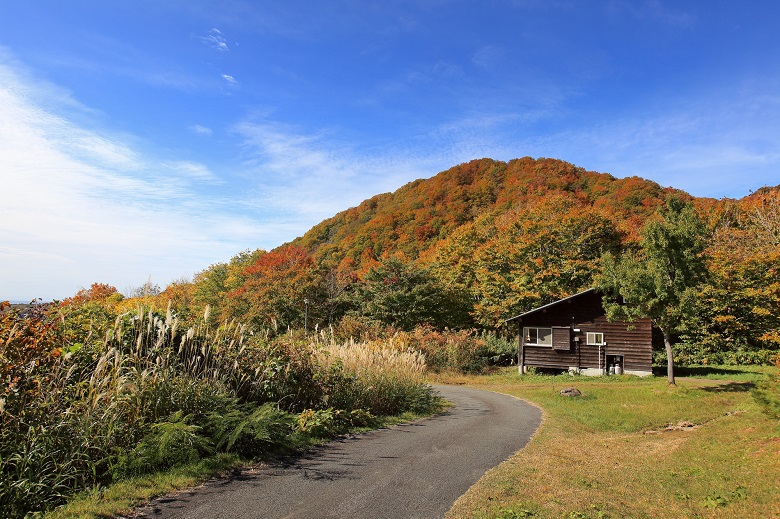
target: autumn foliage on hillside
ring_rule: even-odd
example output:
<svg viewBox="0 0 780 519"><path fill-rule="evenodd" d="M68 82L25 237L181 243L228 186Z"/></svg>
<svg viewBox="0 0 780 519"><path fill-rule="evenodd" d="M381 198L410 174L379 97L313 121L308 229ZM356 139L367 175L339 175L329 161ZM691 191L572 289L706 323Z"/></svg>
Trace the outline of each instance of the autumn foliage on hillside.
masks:
<svg viewBox="0 0 780 519"><path fill-rule="evenodd" d="M193 283L170 286L154 299L162 310L170 299L183 315L200 313L207 305L219 319L237 319L264 333L277 334L296 329L327 330L340 336L350 333L371 337L381 329L388 333L424 326L440 330L491 330L506 333L504 319L593 286L605 252L614 255L637 250L643 225L673 196L693 205L706 226L708 281L699 291L701 297L686 310L686 322L678 331L682 361L766 362L780 346L780 188L764 188L740 200L703 199L636 177L618 179L609 174L592 172L559 160L523 158L505 162L483 159L455 166L429 179L416 180L391 193L377 195L318 224L301 237L272 251L245 251L196 275Z"/></svg>
<svg viewBox="0 0 780 519"><path fill-rule="evenodd" d="M401 251L414 259L463 226L487 215L497 216L508 212L529 209L544 199L554 196L565 196L581 206L604 211L612 215L621 232L632 238L646 217L664 202L665 190L655 183L637 178L617 179L607 174L589 172L562 161L550 159L532 159L527 157L506 163L489 159L476 160L447 170L427 180L418 180L410 183L391 194L378 195L317 225L294 243L316 252L326 248L332 256L331 245L336 245L340 254L359 263L365 258L364 252L375 259L389 252Z"/></svg>
<svg viewBox="0 0 780 519"><path fill-rule="evenodd" d="M437 321L436 325L453 327L472 325L488 328L500 327L507 317L591 286L601 254L634 242L643 223L673 190L665 190L655 183L637 178L617 179L610 175L590 172L559 160L522 158L507 163L488 159L477 160L451 168L430 179L411 182L393 193L378 195L319 224L292 243L310 250L317 265L349 266L361 282L372 269L381 269L390 258L397 258L423 269L447 290L460 295L461 315L468 314L468 319Z"/></svg>

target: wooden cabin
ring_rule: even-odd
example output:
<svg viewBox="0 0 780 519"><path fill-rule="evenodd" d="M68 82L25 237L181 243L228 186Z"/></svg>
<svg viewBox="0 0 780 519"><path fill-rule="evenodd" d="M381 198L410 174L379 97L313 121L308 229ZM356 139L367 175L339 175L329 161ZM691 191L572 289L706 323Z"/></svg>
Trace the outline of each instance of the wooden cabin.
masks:
<svg viewBox="0 0 780 519"><path fill-rule="evenodd" d="M518 347L518 362L520 373L526 372L528 367L565 370L586 375L618 374L623 373L644 376L652 374L652 332L650 318L639 319L632 322L608 321L602 303L602 295L594 289L590 289L508 319L507 323L517 323L519 336Z"/></svg>

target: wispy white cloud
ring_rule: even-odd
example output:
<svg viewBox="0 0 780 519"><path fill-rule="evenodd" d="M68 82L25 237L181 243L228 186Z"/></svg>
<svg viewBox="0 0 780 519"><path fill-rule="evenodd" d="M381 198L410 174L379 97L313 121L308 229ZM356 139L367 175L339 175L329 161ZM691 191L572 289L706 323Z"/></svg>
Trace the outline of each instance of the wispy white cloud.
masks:
<svg viewBox="0 0 780 519"><path fill-rule="evenodd" d="M765 184L777 184L780 161L773 135L780 135L780 105L772 83L727 92L722 86L709 95L697 91L695 102L691 97L665 100L643 113L637 112L569 125L565 132L551 122L565 117L573 95L553 85L537 91L532 89L506 110L494 103L457 112L448 119L417 128L415 132L364 142L359 149L343 140L337 129L307 131L273 122L270 114L238 125L234 130L243 138L250 161L248 169L254 176L257 203L271 207L303 232L317 222L380 192L391 191L416 178L428 177L453 165L484 156L504 160L526 156L559 158L587 168L610 173L620 177L637 175L702 196L741 196Z"/></svg>
<svg viewBox="0 0 780 519"><path fill-rule="evenodd" d="M633 0L611 0L606 3L606 7L609 12L622 13L627 13L634 18L655 20L667 25L683 27L693 25L696 21L696 17L690 13L665 4L659 0L645 0L641 1ZM667 3L676 6L675 2Z"/></svg>
<svg viewBox="0 0 780 519"><path fill-rule="evenodd" d="M234 130L243 138L249 159L247 164L254 176L257 203L272 207L275 213L296 226L298 235L323 219L329 217L378 193L391 191L414 179L431 175L429 157L419 157L416 150L402 152L396 148L382 152L377 149L358 151L342 143L332 132L304 133L285 126L265 121L239 123Z"/></svg>
<svg viewBox="0 0 780 519"><path fill-rule="evenodd" d="M196 124L189 127L188 129L196 134L205 136L209 136L213 134L213 129L203 126L199 124Z"/></svg>
<svg viewBox="0 0 780 519"><path fill-rule="evenodd" d="M222 181L205 165L189 161L171 161L163 163L163 166L169 169L176 174L184 178L209 183L222 183Z"/></svg>
<svg viewBox="0 0 780 519"><path fill-rule="evenodd" d="M235 78L231 75L226 74L222 74L221 76L223 80L224 80L229 84L233 85L237 84L237 82Z"/></svg>
<svg viewBox="0 0 780 519"><path fill-rule="evenodd" d="M591 169L609 172L621 177L635 175L654 180L663 185L683 189L697 196L743 196L763 185L775 185L779 183L780 153L772 136L780 134L780 105L771 101L777 97L769 93L774 88L771 81L762 87L751 87L702 96L695 101L657 107L655 112L601 122L578 130L538 137L529 141L530 148L540 155L557 156Z"/></svg>
<svg viewBox="0 0 780 519"><path fill-rule="evenodd" d="M505 52L502 48L492 45L485 45L476 50L472 55L471 62L477 67L485 69L491 69L499 65L504 58Z"/></svg>
<svg viewBox="0 0 780 519"><path fill-rule="evenodd" d="M129 79L143 85L173 89L190 93L214 89L214 82L190 71L180 61L168 60L162 52L149 53L141 52L139 48L114 38L92 35L89 42L92 47L98 49L97 53L75 55L64 49L53 50L38 59L42 66L56 70L65 69L85 77L98 77L115 76L119 79ZM0 46L0 60L10 64L14 61L10 54ZM49 95L59 88L48 84ZM20 63L14 63L17 72L24 68Z"/></svg>
<svg viewBox="0 0 780 519"><path fill-rule="evenodd" d="M448 61L440 60L427 66L406 70L392 78L383 82L378 85L379 92L383 94L407 94L422 85L429 85L438 82L444 82L451 81L463 76L463 69L458 64Z"/></svg>
<svg viewBox="0 0 780 519"><path fill-rule="evenodd" d="M214 86L210 82L198 77L182 72L170 70L160 70L156 67L152 68L145 64L135 66L115 67L115 73L125 76L141 83L147 84L152 86L168 88L190 93L210 89Z"/></svg>
<svg viewBox="0 0 780 519"><path fill-rule="evenodd" d="M230 51L226 40L223 34L220 30L216 28L212 28L206 36L201 37L201 41L217 51L221 52Z"/></svg>
<svg viewBox="0 0 780 519"><path fill-rule="evenodd" d="M274 243L286 229L271 225L263 227L251 210L238 215L227 200L196 187L205 182L213 185L221 180L204 165L189 160L159 161L136 150L130 139L78 124L61 115L60 91L49 91L5 63L0 62L0 186L0 212L0 298L65 297L95 281L106 282L121 288L142 282L150 276L160 284L203 268L253 244ZM88 113L78 119L89 120Z"/></svg>

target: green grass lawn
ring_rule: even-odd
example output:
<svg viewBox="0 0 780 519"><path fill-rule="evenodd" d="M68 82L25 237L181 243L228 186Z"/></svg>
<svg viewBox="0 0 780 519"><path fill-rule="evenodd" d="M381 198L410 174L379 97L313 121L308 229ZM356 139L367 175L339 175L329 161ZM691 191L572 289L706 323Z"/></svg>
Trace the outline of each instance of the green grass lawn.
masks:
<svg viewBox="0 0 780 519"><path fill-rule="evenodd" d="M676 388L667 386L665 378L541 376L533 375L520 378L512 368L495 375L476 377L439 377L436 381L462 384L516 396L541 406L545 416L542 427L526 448L487 474L459 500L448 513L447 518L479 517L598 518L720 517L763 518L780 517L780 421L763 414L751 394L753 386L776 368L707 367L680 369ZM582 391L583 397L562 397L559 390L574 386Z"/></svg>

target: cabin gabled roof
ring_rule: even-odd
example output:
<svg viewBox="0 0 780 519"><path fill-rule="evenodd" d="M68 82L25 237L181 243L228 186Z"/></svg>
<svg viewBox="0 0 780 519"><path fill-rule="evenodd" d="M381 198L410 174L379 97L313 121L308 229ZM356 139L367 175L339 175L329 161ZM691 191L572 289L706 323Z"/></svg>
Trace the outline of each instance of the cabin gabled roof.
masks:
<svg viewBox="0 0 780 519"><path fill-rule="evenodd" d="M559 300L553 302L539 307L519 315L509 318L504 322L509 322L513 321L518 320L562 303L573 299L588 293L594 292L597 290L594 288L590 288L580 292Z"/></svg>

